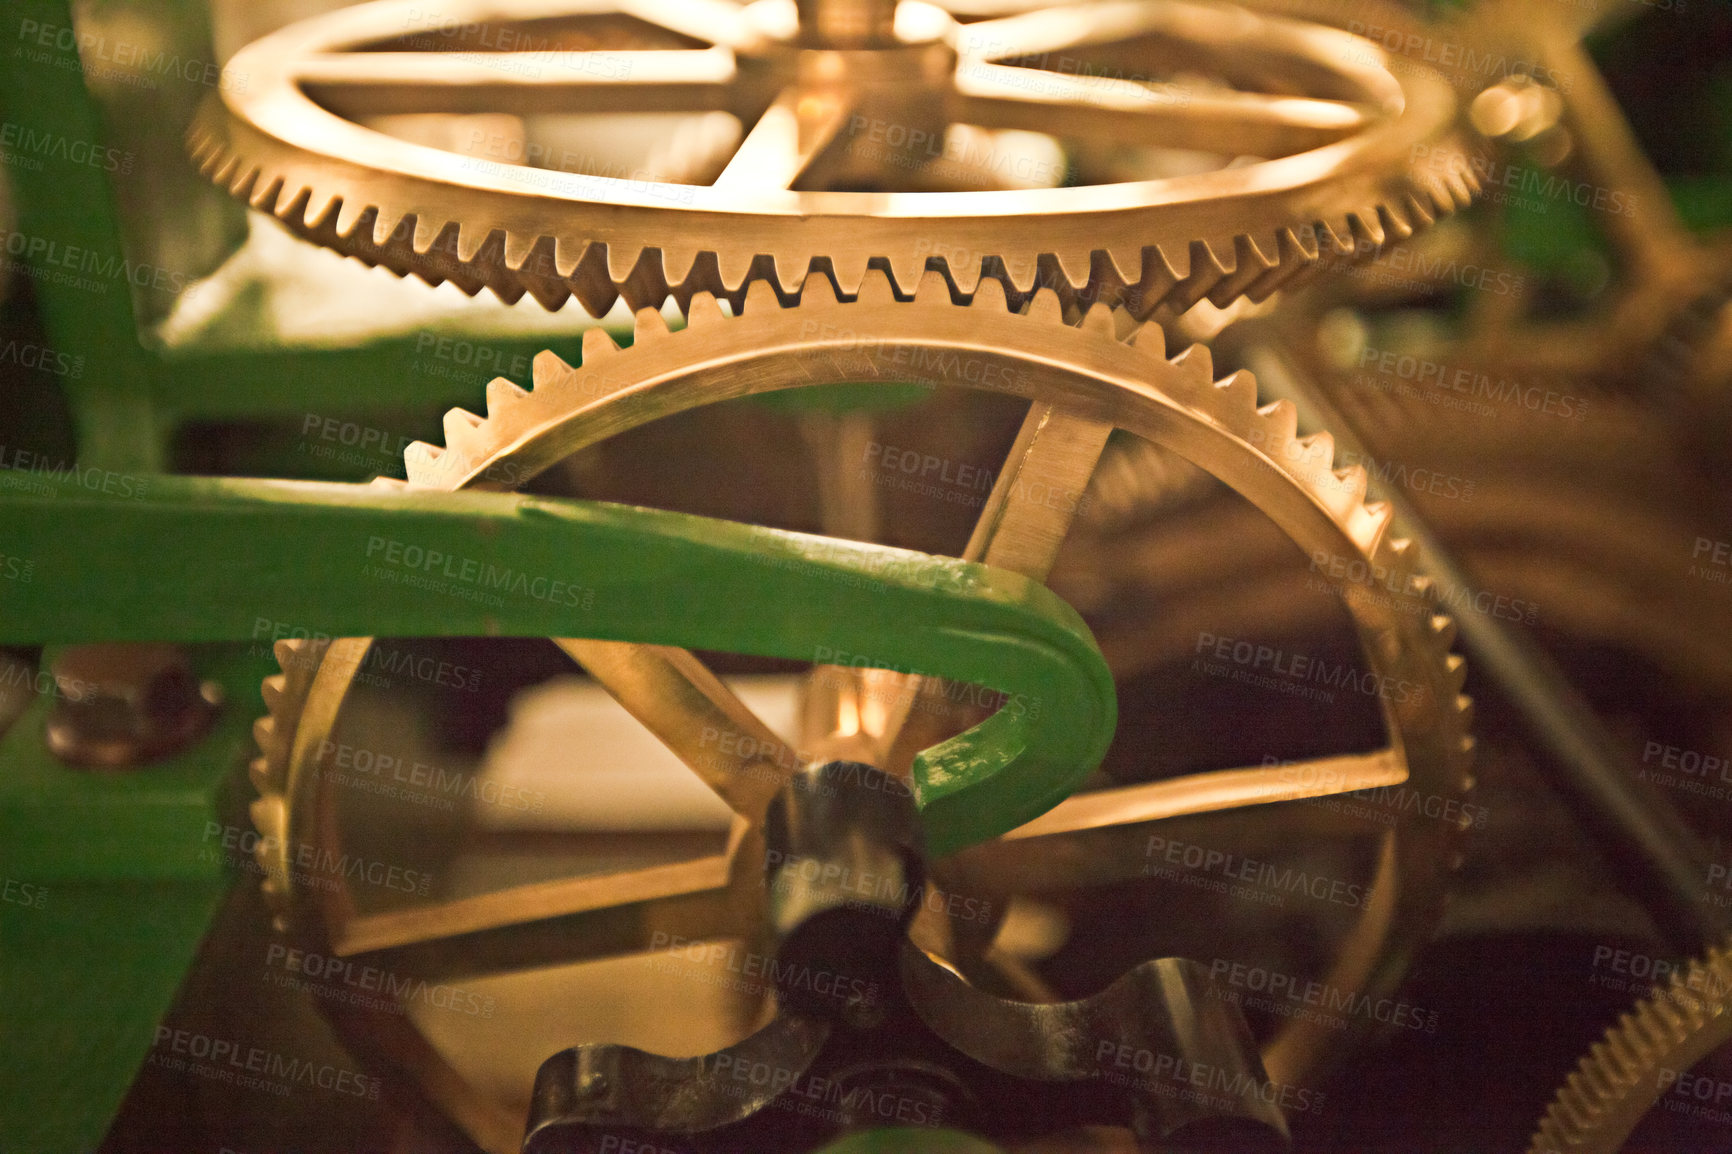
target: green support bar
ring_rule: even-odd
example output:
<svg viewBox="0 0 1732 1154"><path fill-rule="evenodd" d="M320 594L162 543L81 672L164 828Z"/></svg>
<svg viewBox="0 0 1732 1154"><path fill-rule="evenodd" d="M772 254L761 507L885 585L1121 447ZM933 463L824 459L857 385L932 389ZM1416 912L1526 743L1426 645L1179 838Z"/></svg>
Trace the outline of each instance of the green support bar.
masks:
<svg viewBox="0 0 1732 1154"><path fill-rule="evenodd" d="M1108 746L1117 716L1113 679L1086 626L1072 608L1040 584L1008 571L926 554L647 509L496 493L396 492L358 485L131 476L87 471L74 474L0 474L0 551L29 570L29 579L0 580L0 642L245 640L262 620L339 636L566 636L631 641L935 675L1004 692L1006 703L985 722L916 758L914 782L934 855L1005 833L1059 803L1095 768ZM139 564L162 556L165 541L191 564Z"/></svg>

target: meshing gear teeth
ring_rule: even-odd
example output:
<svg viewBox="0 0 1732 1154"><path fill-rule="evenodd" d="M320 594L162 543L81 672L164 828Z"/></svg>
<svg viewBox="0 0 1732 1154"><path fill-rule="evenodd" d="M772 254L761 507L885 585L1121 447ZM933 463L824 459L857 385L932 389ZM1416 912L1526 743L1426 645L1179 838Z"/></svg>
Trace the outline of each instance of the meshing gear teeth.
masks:
<svg viewBox="0 0 1732 1154"><path fill-rule="evenodd" d="M770 249L730 262L711 248L684 258L661 246L588 241L567 235L535 235L453 219L425 228L422 215L370 204L343 228L344 197L327 185L298 184L299 177L266 161L253 161L208 109L188 132L188 149L200 172L254 209L271 215L305 239L401 276L413 275L434 286L449 282L472 297L487 289L510 305L528 295L550 311L575 298L591 316L602 316L621 298L633 311L674 299L683 310L701 292L742 309L747 286L759 281L776 285L783 305L800 302L800 285L821 271L850 299L871 269L887 272L899 297L907 298L925 272L941 272L955 301L969 301L984 283L997 283L1018 306L1039 289L1052 289L1067 308L1099 304L1144 320L1159 309L1178 314L1205 299L1222 308L1242 296L1258 303L1282 288L1296 288L1328 268L1374 259L1389 247L1472 203L1482 186L1465 161L1446 163L1445 175L1421 171L1392 177L1377 196L1335 214L1259 232L1230 232L1168 244L1125 243L1074 252L1067 261L1050 252L991 254L972 264L953 264L949 257L886 251L847 262L830 255Z"/></svg>
<svg viewBox="0 0 1732 1154"><path fill-rule="evenodd" d="M595 316L622 299L634 310L707 293L741 307L749 282L770 282L787 305L816 271L851 299L871 269L882 269L905 300L925 273L938 270L959 302L994 280L1018 307L1038 288L1052 289L1066 306L1118 306L1140 320L1160 309L1179 312L1205 299L1223 307L1242 295L1256 301L1343 261L1369 257L1471 202L1480 185L1453 124L1454 98L1441 77L1408 67L1398 81L1376 47L1331 29L1169 0L1150 12L1168 12L1186 44L1213 25L1239 49L1209 48L1225 58L1262 52L1280 72L1314 75L1333 101L1367 116L1339 139L1262 145L1272 159L1205 175L1067 188L970 192L969 208L960 212L944 193L902 192L893 211L878 194L758 192L641 180L629 181L482 161L379 137L310 99L296 70L304 58L362 64L367 45L392 40L418 24L415 8L385 4L304 21L243 50L229 66L236 78L204 104L188 133L188 147L201 172L232 195L304 237L375 266L515 302L527 294L552 310L574 297ZM443 19L512 20L518 7L456 3L441 10ZM937 108L958 88L952 78L928 82Z"/></svg>
<svg viewBox="0 0 1732 1154"><path fill-rule="evenodd" d="M1038 291L1020 313L1010 311L1002 285L983 281L974 306L954 303L943 275L929 271L912 301L899 301L886 272L873 271L860 283L857 301L843 304L827 276L808 276L797 308L782 308L775 289L763 281L750 286L742 315L727 317L709 293L692 297L687 327L671 333L656 310L639 310L633 343L622 350L599 328L586 337L582 362L574 367L548 351L535 357L531 389L497 379L486 388L486 415L456 409L447 417L445 445L416 442L404 454L408 480L390 488L456 490L472 486L515 488L583 446L641 423L770 384L860 381L969 383L956 351L1048 372L1009 391L1135 432L1152 407L1219 450L1222 459L1256 462L1244 487L1278 491L1343 554L1385 574L1375 591L1344 590L1350 609L1363 620L1369 663L1416 680L1425 690L1402 704L1384 698L1392 745L1406 756L1409 790L1456 799L1471 789L1471 703L1460 692L1464 665L1450 651L1455 629L1424 582L1413 576L1413 550L1388 532L1387 509L1363 503L1363 490L1332 472L1328 439L1295 440L1289 406L1258 407L1255 381L1244 372L1216 380L1206 350L1193 348L1167 355L1164 333L1098 307L1070 320L1056 292ZM1447 872L1457 863L1466 822L1434 822L1406 806L1383 844L1390 866L1376 941L1330 975L1346 989L1383 988L1441 914ZM288 771L317 774L318 719L335 718L345 683L341 677L315 679L297 666L304 648L283 648L284 675L269 682L270 726L262 728L261 812L296 850L317 824L285 803L317 807L329 798L313 782L297 781L282 793ZM1282 1028L1264 1057L1273 1078L1295 1081L1340 1039L1330 1026L1298 1022ZM325 898L290 883L271 898L293 932L320 936ZM437 1099L453 1117L499 1111L489 1092L465 1084L444 1086ZM870 371L874 357L910 352L936 355L928 369ZM811 366L797 358L815 342L827 342ZM1252 433L1265 433L1271 452L1257 455ZM324 657L327 666L350 641L335 641Z"/></svg>
<svg viewBox="0 0 1732 1154"><path fill-rule="evenodd" d="M1682 1074L1715 1050L1732 1040L1732 942L1731 938L1672 974L1665 986L1634 1005L1582 1059L1555 1096L1530 1143L1527 1154L1615 1154L1669 1086L1660 1071Z"/></svg>

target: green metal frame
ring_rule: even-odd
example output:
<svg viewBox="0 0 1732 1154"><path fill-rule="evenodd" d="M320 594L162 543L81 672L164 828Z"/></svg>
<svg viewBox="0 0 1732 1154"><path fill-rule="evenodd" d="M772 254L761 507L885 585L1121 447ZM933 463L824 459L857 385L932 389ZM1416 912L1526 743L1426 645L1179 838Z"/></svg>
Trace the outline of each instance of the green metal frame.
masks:
<svg viewBox="0 0 1732 1154"><path fill-rule="evenodd" d="M102 640L217 641L250 639L259 620L288 623L334 635L445 636L545 635L624 640L936 675L1001 690L1009 700L984 723L916 758L915 786L932 852L940 855L1007 831L1049 809L1080 784L1104 755L1117 718L1114 680L1087 627L1070 606L1042 585L1018 574L960 560L643 508L485 492L391 492L368 486L240 479L151 478L144 491L116 497L91 488L121 488L125 478L12 473L35 488L0 498L8 548L32 563L31 580L0 581L0 642ZM171 540L177 556L211 563L137 565ZM9 832L28 843L28 828Z"/></svg>

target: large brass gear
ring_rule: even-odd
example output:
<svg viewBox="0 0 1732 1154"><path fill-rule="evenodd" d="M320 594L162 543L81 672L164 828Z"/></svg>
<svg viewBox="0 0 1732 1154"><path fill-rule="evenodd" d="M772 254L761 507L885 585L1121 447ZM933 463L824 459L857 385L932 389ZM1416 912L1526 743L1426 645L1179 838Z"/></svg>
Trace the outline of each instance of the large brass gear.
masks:
<svg viewBox="0 0 1732 1154"><path fill-rule="evenodd" d="M941 268L963 298L986 276L999 278L1015 299L1037 287L1147 315L1268 294L1329 264L1369 256L1469 202L1479 186L1454 135L1455 98L1440 77L1413 68L1398 82L1380 49L1336 29L1190 2L1095 2L962 24L927 4L804 4L801 24L789 0L755 4L528 0L444 4L437 13L395 1L344 9L282 29L238 53L188 135L193 155L209 178L306 238L399 273L557 308L573 294L596 316L622 295L633 309L704 291L736 301L750 279L769 278L787 299L818 268L850 297L871 265L886 267L904 296L927 268ZM573 171L525 166L412 142L359 123L370 114L720 111L752 126L725 168L696 156L677 177L587 153ZM1017 148L1000 130L1024 130L1082 142L1063 161L1041 160L1044 187L1009 186L947 144L959 124L994 168ZM1125 161L1126 145L1218 153L1212 169ZM880 33L822 32L826 11L854 8L883 18ZM1145 70L1209 80L1150 81ZM463 51L482 43L527 51Z"/></svg>
<svg viewBox="0 0 1732 1154"><path fill-rule="evenodd" d="M1732 1039L1732 942L1725 942L1673 973L1667 982L1627 1012L1584 1057L1555 1096L1530 1143L1529 1154L1617 1154L1645 1116L1680 1076Z"/></svg>
<svg viewBox="0 0 1732 1154"><path fill-rule="evenodd" d="M657 311L640 310L634 344L622 351L598 328L586 338L584 364L574 369L546 352L537 360L532 392L501 379L489 385L487 416L451 410L445 447L417 443L406 455L410 485L448 489L524 482L588 444L677 411L755 393L840 382L929 383L1008 392L1034 401L1020 447L1035 454L1043 428L1061 427L1060 449L1120 427L1187 455L1246 495L1299 544L1344 563L1324 566L1357 628L1365 664L1375 675L1421 687L1412 695L1378 697L1390 747L1313 762L1310 780L1286 767L1217 771L1078 795L1008 837L1005 852L1023 862L1049 838L1071 865L1091 834L1136 834L1144 821L1242 809L1273 814L1330 793L1395 783L1458 801L1470 786L1464 663L1450 652L1454 623L1437 613L1406 542L1391 538L1386 508L1365 505L1362 470L1333 471L1330 436L1297 437L1289 403L1257 407L1255 382L1243 372L1215 382L1208 352L1198 346L1168 358L1161 330L1100 308L1067 325L1055 293L1039 292L1022 314L1007 308L1000 285L985 281L973 306L954 304L943 276L929 272L912 301L898 301L885 274L873 271L853 304L838 302L826 277L810 277L798 308L781 308L767 283L753 286L743 316L727 319L707 293L694 296L687 329L670 333ZM341 890L307 886L292 866L310 846L312 859L341 847L323 752L370 639L281 643L282 674L268 680L253 773L265 889L284 926L316 951L406 964L405 944L426 954L441 933L405 932L402 914L390 926L363 923ZM1338 990L1391 990L1407 956L1434 924L1463 829L1408 812L1375 834L1377 876L1325 981ZM630 893L574 907L600 917L623 910L662 910L630 923L562 921L561 949L622 952L649 947L626 939L680 916L688 938L731 932L752 916L757 871L747 865L762 812L742 803L727 857L682 892L650 898ZM466 1082L423 1036L392 1014L345 1007L339 1022L360 1048L407 1073L487 1149L511 1149L521 1116ZM1334 1027L1298 1020L1279 1029L1264 1051L1271 1077L1293 1083L1340 1042ZM1033 546L1029 511L1012 503L989 512L999 528L984 560L1045 572L1042 563L1017 560L1031 549L1050 559L1058 542ZM561 641L605 685L622 651L652 647ZM510 918L464 926L470 948ZM1305 808L1300 828L1344 828ZM1372 588L1355 581L1370 571L1380 575ZM789 772L773 759L758 771ZM1134 877L1147 858L1130 854Z"/></svg>

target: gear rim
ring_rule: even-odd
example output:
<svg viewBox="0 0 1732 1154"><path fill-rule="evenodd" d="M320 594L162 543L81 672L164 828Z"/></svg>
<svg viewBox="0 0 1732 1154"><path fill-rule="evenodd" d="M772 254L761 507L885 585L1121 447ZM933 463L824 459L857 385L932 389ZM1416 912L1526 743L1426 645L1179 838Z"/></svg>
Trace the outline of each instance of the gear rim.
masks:
<svg viewBox="0 0 1732 1154"><path fill-rule="evenodd" d="M1161 330L1151 324L1120 338L1109 310L1093 309L1078 327L1066 323L1056 295L1043 291L1020 317L996 300L972 307L953 304L942 277L930 273L914 302L897 302L887 275L869 275L858 303L838 303L821 276L808 281L804 308L779 309L770 285L757 284L744 316L727 319L709 296L695 297L689 328L672 334L654 309L639 312L636 343L623 351L599 328L586 336L584 366L573 369L548 352L537 357L534 392L498 378L488 387L489 419L454 408L446 417L447 446L416 443L406 454L411 484L452 490L503 476L519 484L578 447L560 431L634 393L640 397L705 374L730 376L728 357L693 358L689 341L731 337L735 353L750 358L778 340L798 343L800 329L833 320L837 344L867 348L875 324L886 340L939 346L942 322L966 326L950 340L988 355L1045 359L1091 348L1141 380L1160 373L1173 396L1143 385L1172 427L1191 431L1246 459L1234 489L1276 475L1284 498L1258 505L1292 535L1288 522L1322 528L1327 539L1391 573L1411 574L1412 551L1389 535L1387 509L1363 505L1364 471L1331 472L1329 435L1297 439L1292 406L1282 402L1256 409L1255 382L1244 372L1215 383L1208 351L1199 345L1168 359ZM266 681L263 692L270 714L256 726L263 755L253 765L264 889L282 928L323 950L326 917L342 909L340 895L299 893L289 887L293 846L341 845L328 810L320 756L370 639L339 639L332 642L280 642L276 651L285 672ZM1408 780L1455 797L1469 790L1469 701L1460 695L1466 665L1449 651L1455 627L1448 617L1428 611L1433 595L1423 579L1405 577L1394 598L1347 588L1343 601L1384 626L1375 631L1355 614L1367 660L1379 672L1393 665L1421 677L1435 705L1403 724L1388 699L1382 702L1386 731L1408 764ZM1456 861L1462 828L1414 822L1383 836L1376 893L1342 951L1349 961L1330 973L1331 984L1357 989L1391 983L1442 907L1444 877ZM476 1093L412 1027L388 1014L345 1008L343 1032L399 1069L419 1070L444 1110L490 1148L509 1149L502 1137L513 1121ZM1291 1081L1338 1040L1323 1026L1297 1021L1265 1054L1271 1077ZM583 387L585 374L615 384L612 390ZM656 399L646 420L679 409ZM605 421L596 441L632 423ZM1041 387L1026 382L1019 394L1041 399ZM629 357L644 383L630 386ZM549 417L542 428L532 420L538 405ZM712 390L693 405L724 399ZM924 321L934 333L909 336ZM570 408L572 392L591 403ZM1069 365L1055 376L1087 374ZM735 849L746 843L736 822ZM853 371L838 364L838 380Z"/></svg>
<svg viewBox="0 0 1732 1154"><path fill-rule="evenodd" d="M983 277L998 277L1013 296L1048 286L1070 300L1123 305L1141 320L1163 304L1177 311L1205 298L1222 307L1243 294L1258 300L1340 258L1364 258L1470 203L1480 186L1453 131L1454 98L1441 78L1424 74L1398 83L1369 42L1314 25L1247 17L1317 57L1313 65L1350 78L1396 115L1342 141L1238 169L1129 184L1041 190L1054 206L1094 200L1086 211L1041 210L1040 248L1017 249L1014 224L1031 214L1027 192L903 193L752 193L745 205L767 198L776 211L737 211L724 193L722 210L697 213L697 240L674 244L681 202L713 197L717 189L685 184L631 196L626 181L533 169L534 185L476 174L474 162L371 132L320 108L301 92L283 61L318 44L321 25L357 24L336 47L402 33L401 5L381 4L292 25L242 50L228 67L250 83L225 84L204 104L187 137L193 159L205 175L254 208L273 215L302 237L399 274L451 282L472 295L485 286L510 303L529 293L550 309L574 295L596 316L622 296L633 310L704 291L736 301L754 279L771 279L787 304L811 271L824 268L844 295L853 296L868 268L881 262L905 296L928 267L943 267L955 297L970 297ZM619 214L625 219L586 222L587 236L574 235L570 219L581 212ZM945 200L998 207L988 215L935 211ZM535 194L552 182L583 192L576 200ZM351 148L322 149L320 133L350 138ZM827 205L854 206L844 215L826 218ZM523 12L548 12L521 0Z"/></svg>

